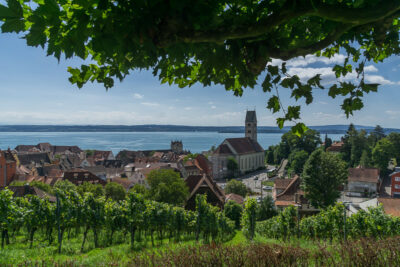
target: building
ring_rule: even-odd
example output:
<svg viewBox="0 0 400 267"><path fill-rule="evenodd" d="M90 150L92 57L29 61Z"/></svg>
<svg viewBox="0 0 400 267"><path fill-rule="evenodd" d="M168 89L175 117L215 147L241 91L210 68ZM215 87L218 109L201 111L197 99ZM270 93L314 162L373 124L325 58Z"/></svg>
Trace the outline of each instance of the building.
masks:
<svg viewBox="0 0 400 267"><path fill-rule="evenodd" d="M337 153L341 152L342 148L344 144L344 142L342 141L336 141L334 142L333 142L331 146L326 149L327 152Z"/></svg>
<svg viewBox="0 0 400 267"><path fill-rule="evenodd" d="M105 185L106 181L86 170L82 169L75 169L64 172L64 180L67 180L75 184L75 185L79 185L85 182L91 183L94 184L98 184Z"/></svg>
<svg viewBox="0 0 400 267"><path fill-rule="evenodd" d="M393 173L389 175L391 178L391 196L394 197L400 197L400 167L396 167Z"/></svg>
<svg viewBox="0 0 400 267"><path fill-rule="evenodd" d="M237 173L241 175L247 173L260 169L265 167L265 154L263 149L257 141L257 123L255 111L247 111L245 125L245 137L239 138L228 138L223 141L209 158L212 164L212 171L214 179L219 179L224 178L230 175L235 175L232 171L228 169L228 163L230 159L234 159L238 165Z"/></svg>
<svg viewBox="0 0 400 267"><path fill-rule="evenodd" d="M185 205L185 208L191 210L195 210L196 206L196 194L206 194L207 198L207 202L212 205L216 206L222 209L224 205L225 201L225 196L223 191L209 176L205 175L188 176L185 180L186 184L189 189L189 193L190 193Z"/></svg>
<svg viewBox="0 0 400 267"><path fill-rule="evenodd" d="M400 199L398 198L375 198L356 204L354 204L350 205L350 215L353 214L357 213L359 210L363 210L367 211L371 207L377 207L381 204L385 213L385 214L393 216L400 217Z"/></svg>
<svg viewBox="0 0 400 267"><path fill-rule="evenodd" d="M256 112L254 111L247 111L246 115L245 124L245 137L247 137L255 141L257 141L257 123Z"/></svg>
<svg viewBox="0 0 400 267"><path fill-rule="evenodd" d="M304 191L300 187L301 183L301 179L297 174L294 178L290 179L285 179L289 181L287 181L279 183L283 185L287 185L285 189L281 192L273 197L274 201L275 201L275 205L278 209L282 210L289 206L296 206L299 210L299 214L304 215L311 215L320 211L313 207L305 197ZM274 191L277 192L276 186L274 186ZM279 180L284 180L283 178Z"/></svg>
<svg viewBox="0 0 400 267"><path fill-rule="evenodd" d="M232 193L227 195L226 195L225 199L225 203L227 203L229 201L233 201L240 205L244 205L244 198L240 195Z"/></svg>
<svg viewBox="0 0 400 267"><path fill-rule="evenodd" d="M171 151L177 154L182 154L183 152L183 145L182 141L171 141Z"/></svg>
<svg viewBox="0 0 400 267"><path fill-rule="evenodd" d="M380 181L379 176L379 169L375 168L366 168L359 167L355 168L349 168L348 182L346 191L347 191L346 195L354 197L375 197L378 191Z"/></svg>
<svg viewBox="0 0 400 267"><path fill-rule="evenodd" d="M7 186L15 179L16 175L16 170L17 166L16 161L13 156L10 150L6 151L0 151L0 187L4 187Z"/></svg>

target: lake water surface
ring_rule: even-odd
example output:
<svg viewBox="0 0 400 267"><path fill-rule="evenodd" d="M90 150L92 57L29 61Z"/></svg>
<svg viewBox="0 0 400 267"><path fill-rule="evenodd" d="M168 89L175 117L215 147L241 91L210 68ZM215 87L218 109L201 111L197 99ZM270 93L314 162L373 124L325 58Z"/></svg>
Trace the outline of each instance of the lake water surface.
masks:
<svg viewBox="0 0 400 267"><path fill-rule="evenodd" d="M76 145L83 149L112 150L115 154L124 149L129 150L146 150L169 149L171 140L182 140L184 149L196 153L207 150L213 145L217 146L226 138L243 137L243 134L235 133L199 132L0 132L0 149L14 148L18 145L22 144L27 145L35 145L42 142L48 142L54 145ZM282 134L278 133L258 133L258 140L261 146L265 149L280 142ZM342 134L332 134L328 136L334 140L339 140Z"/></svg>

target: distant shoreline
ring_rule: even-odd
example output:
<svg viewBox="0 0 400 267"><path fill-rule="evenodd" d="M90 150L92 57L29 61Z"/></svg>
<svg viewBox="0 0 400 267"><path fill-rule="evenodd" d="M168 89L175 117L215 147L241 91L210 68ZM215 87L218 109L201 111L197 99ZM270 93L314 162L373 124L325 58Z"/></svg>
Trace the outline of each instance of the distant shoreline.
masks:
<svg viewBox="0 0 400 267"><path fill-rule="evenodd" d="M230 133L244 133L244 126L195 126L173 125L134 125L130 126L124 125L0 125L0 132L207 132ZM324 125L320 126L309 126L309 128L319 131L322 134L345 134L348 128L348 125ZM280 129L275 126L258 126L258 133L284 133L290 131L290 126L287 126L282 129ZM368 133L373 130L374 126L364 126L356 125L357 130L365 129ZM400 132L400 129L390 128L384 128L385 133L396 132Z"/></svg>

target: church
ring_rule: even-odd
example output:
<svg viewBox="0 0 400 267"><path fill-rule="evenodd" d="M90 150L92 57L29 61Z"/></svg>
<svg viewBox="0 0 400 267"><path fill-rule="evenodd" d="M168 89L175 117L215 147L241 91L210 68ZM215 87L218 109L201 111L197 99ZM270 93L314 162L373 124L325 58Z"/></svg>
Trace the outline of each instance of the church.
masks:
<svg viewBox="0 0 400 267"><path fill-rule="evenodd" d="M234 158L238 165L238 171L240 175L256 170L265 166L264 162L265 158L264 150L259 144L257 140L257 120L255 111L247 111L245 122L245 137L237 138L228 138L223 141L208 159L212 162L213 179L223 179L233 174L227 167L229 157L230 158Z"/></svg>

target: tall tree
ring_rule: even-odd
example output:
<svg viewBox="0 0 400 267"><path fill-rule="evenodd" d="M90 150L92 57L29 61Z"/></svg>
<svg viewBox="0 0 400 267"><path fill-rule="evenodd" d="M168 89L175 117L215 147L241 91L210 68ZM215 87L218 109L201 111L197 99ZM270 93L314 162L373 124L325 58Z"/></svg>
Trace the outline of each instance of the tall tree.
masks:
<svg viewBox="0 0 400 267"><path fill-rule="evenodd" d="M346 162L350 163L351 159L352 144L353 144L354 139L358 134L358 133L353 124L351 123L346 133L343 138L343 145L341 151L343 158Z"/></svg>
<svg viewBox="0 0 400 267"><path fill-rule="evenodd" d="M395 157L397 162L400 162L400 133L392 132L387 137L387 139L391 142L393 146L394 156Z"/></svg>
<svg viewBox="0 0 400 267"><path fill-rule="evenodd" d="M156 201L177 205L183 205L187 199L189 193L188 188L185 182L178 173L173 170L169 169L161 169L159 170L154 170L150 172L147 178L147 181L150 187L148 191L147 190L148 197Z"/></svg>
<svg viewBox="0 0 400 267"><path fill-rule="evenodd" d="M373 138L374 142L373 146L374 145L380 140L385 137L386 137L385 132L384 134L384 129L379 125L378 124L370 134Z"/></svg>
<svg viewBox="0 0 400 267"><path fill-rule="evenodd" d="M46 53L60 60L62 55L67 58L80 57L84 65L79 68L69 68L71 82L81 87L89 81L103 83L106 88L113 87L115 78L121 80L134 70L151 69L162 83L176 84L183 88L198 83L204 85L221 84L238 96L243 94L243 88L254 88L259 80L264 91L270 93L276 85L291 90L291 97L297 100L303 98L308 105L313 101L313 89L322 88L320 73L304 81L296 74L289 74L285 64L270 64L273 59L286 60L310 54L329 58L343 50L347 56L343 65L336 65L333 69L338 79L353 71L349 58L354 61L354 71L360 78L346 83L339 80L329 88L328 95L333 98L340 95L344 96L341 107L347 116L363 107L362 97L367 93L377 91L378 85L365 83L364 74L365 62L373 61L377 62L399 53L399 19L400 3L396 0L382 0L278 1L145 1L122 1L92 0L80 1L58 0L49 1L19 0L6 0L0 7L0 20L4 22L1 27L3 33L19 33L29 45L46 49ZM277 122L280 127L287 121L300 119L300 106L289 106ZM283 110L276 92L269 99L268 108L275 112ZM304 124L298 123L294 128L296 133L304 131Z"/></svg>
<svg viewBox="0 0 400 267"><path fill-rule="evenodd" d="M309 155L306 151L302 150L300 151L295 151L290 154L289 157L288 161L289 165L289 170L296 174L301 174L303 171L304 166L309 156Z"/></svg>
<svg viewBox="0 0 400 267"><path fill-rule="evenodd" d="M336 154L325 152L322 149L318 149L311 154L304 167L302 178L302 187L305 193L305 197L309 200L312 205L316 207L323 208L333 205L340 196L339 188L346 182L348 173L347 172L346 163Z"/></svg>
<svg viewBox="0 0 400 267"><path fill-rule="evenodd" d="M372 151L372 158L375 164L380 170L383 175L387 174L388 172L388 167L389 161L393 158L395 153L393 145L387 138L384 138L377 142L377 143L375 147Z"/></svg>
<svg viewBox="0 0 400 267"><path fill-rule="evenodd" d="M257 220L260 221L269 219L277 215L277 211L275 206L274 201L270 195L269 195L265 197L264 197L259 205L258 204L257 211Z"/></svg>
<svg viewBox="0 0 400 267"><path fill-rule="evenodd" d="M224 209L224 213L226 217L234 221L235 223L236 228L238 229L240 228L240 224L243 211L243 207L239 204L231 200L230 200L225 204Z"/></svg>
<svg viewBox="0 0 400 267"><path fill-rule="evenodd" d="M243 197L244 197L247 195L248 191L248 189L244 183L240 181L233 179L226 184L225 191L225 193L228 194L232 193L240 195Z"/></svg>
<svg viewBox="0 0 400 267"><path fill-rule="evenodd" d="M332 144L332 139L327 136L329 135L325 134L324 145L324 149L326 152L327 147L328 149Z"/></svg>
<svg viewBox="0 0 400 267"><path fill-rule="evenodd" d="M239 167L237 162L235 158L231 157L230 156L227 160L227 168L230 172L232 176L236 176L235 175Z"/></svg>

